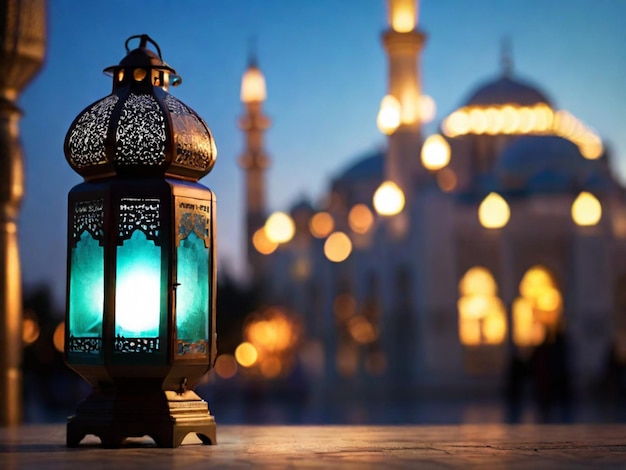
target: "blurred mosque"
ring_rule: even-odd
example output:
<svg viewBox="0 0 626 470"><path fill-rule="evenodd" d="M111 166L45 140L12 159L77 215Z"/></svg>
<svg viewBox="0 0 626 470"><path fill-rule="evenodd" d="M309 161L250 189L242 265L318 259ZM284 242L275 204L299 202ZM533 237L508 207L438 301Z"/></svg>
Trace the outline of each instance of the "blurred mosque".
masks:
<svg viewBox="0 0 626 470"><path fill-rule="evenodd" d="M505 384L516 361L526 361L544 345L560 345L560 360L543 358L548 373L565 379L568 366L574 389L584 390L604 373L609 350L622 357L626 333L626 210L624 191L611 172L610 155L596 132L556 104L544 91L516 77L509 52L504 48L500 76L477 87L460 107L442 120L438 133L424 138L420 126L434 115L433 100L421 93L419 58L427 37L417 27L418 7L415 0L388 0L388 29L381 37L388 59L388 94L383 98L378 118L379 129L388 136L386 149L360 157L332 180L329 189L319 206L300 200L286 213L267 214L264 177L270 161L264 151L263 134L270 124L262 109L266 96L264 75L252 60L242 80L241 97L245 110L239 124L245 136L245 151L239 162L245 176L247 257L253 280L263 287L267 304L278 305L300 317L302 364L319 391L390 393L420 390L438 393L499 390ZM280 373L281 361L263 354L264 350L286 348L294 333L277 311L248 326L245 347L237 352L248 366L258 363L270 376Z"/></svg>

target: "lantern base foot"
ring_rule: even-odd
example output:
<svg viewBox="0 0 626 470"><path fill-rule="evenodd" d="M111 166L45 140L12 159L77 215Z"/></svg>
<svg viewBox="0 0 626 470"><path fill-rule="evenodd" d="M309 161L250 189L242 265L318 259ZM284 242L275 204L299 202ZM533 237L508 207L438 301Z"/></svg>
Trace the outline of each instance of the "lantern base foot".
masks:
<svg viewBox="0 0 626 470"><path fill-rule="evenodd" d="M66 442L68 447L78 447L81 440L90 433L100 438L103 448L119 448L125 439L131 437L141 437L147 435L153 439L157 447L174 448L179 446L187 434L195 433L203 444L216 444L216 424L213 416L209 414L208 404L192 391L187 391L181 394L170 391L163 391L147 393L130 393L94 391L95 392L80 404L75 415L68 418Z"/></svg>

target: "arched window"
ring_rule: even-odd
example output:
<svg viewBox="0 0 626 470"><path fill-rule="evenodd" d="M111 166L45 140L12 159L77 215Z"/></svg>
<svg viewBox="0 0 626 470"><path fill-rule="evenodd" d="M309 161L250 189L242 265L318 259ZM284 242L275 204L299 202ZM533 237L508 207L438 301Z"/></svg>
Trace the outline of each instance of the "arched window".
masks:
<svg viewBox="0 0 626 470"><path fill-rule="evenodd" d="M535 346L541 344L549 332L555 331L561 319L563 307L562 295L550 271L543 266L537 265L527 270L520 283L519 288L520 296L516 298L512 306L513 326L513 340L516 345L522 347Z"/></svg>
<svg viewBox="0 0 626 470"><path fill-rule="evenodd" d="M485 344L500 344L505 341L507 329L506 311L501 299L497 296L497 285L490 271L483 267L477 266L468 270L459 282L459 289L460 297L458 301L459 323L459 337L462 344L468 346L477 346Z"/></svg>

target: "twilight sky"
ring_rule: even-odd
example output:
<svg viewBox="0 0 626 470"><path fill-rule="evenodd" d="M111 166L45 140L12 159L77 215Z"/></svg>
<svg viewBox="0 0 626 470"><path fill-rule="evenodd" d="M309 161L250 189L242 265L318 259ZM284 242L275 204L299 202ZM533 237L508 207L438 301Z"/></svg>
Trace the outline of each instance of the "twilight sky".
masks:
<svg viewBox="0 0 626 470"><path fill-rule="evenodd" d="M125 55L124 42L128 36L147 33L160 44L164 59L183 77L183 85L170 91L204 117L217 142L218 158L214 171L202 180L218 197L218 248L220 268L242 273L243 176L236 162L243 148L243 137L235 124L243 109L239 99L240 78L246 67L248 38L256 36L259 64L266 77L269 96L264 109L274 122L266 135L266 148L273 162L267 174L269 210L284 210L303 195L319 201L332 177L369 149L384 145L385 139L377 130L375 121L380 100L386 91L386 60L379 38L386 25L385 0L221 0L50 0L47 61L40 75L27 88L19 101L24 113L20 127L26 158L27 189L19 224L23 275L26 289L38 283L52 283L57 305L64 306L67 191L81 180L66 163L63 152L64 136L74 117L88 105L110 93L111 80L100 72L107 66L117 64ZM422 0L419 25L429 36L421 61L424 93L433 96L438 106L435 122L425 128L425 135L434 132L439 121L461 104L474 88L500 74L500 50L503 37L511 38L515 76L539 86L558 108L566 109L598 132L613 152L613 165L621 182L626 178L626 0Z"/></svg>

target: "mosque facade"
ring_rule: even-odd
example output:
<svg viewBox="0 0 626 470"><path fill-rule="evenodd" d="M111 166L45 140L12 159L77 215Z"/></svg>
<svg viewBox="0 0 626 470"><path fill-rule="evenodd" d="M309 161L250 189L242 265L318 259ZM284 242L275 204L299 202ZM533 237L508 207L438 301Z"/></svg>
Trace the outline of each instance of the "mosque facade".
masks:
<svg viewBox="0 0 626 470"><path fill-rule="evenodd" d="M420 55L427 38L417 27L418 5L414 0L388 0L389 27L381 39L388 57L389 89L381 104L378 125L387 136L387 148L362 156L333 179L320 207L300 200L289 211L294 233L280 242L271 237L264 200L263 173L270 162L263 150L263 132L270 124L262 112L266 84L258 67L253 62L244 76L241 95L247 111L240 123L246 135L246 150L240 162L246 176L248 259L254 280L263 286L267 302L281 306L301 319L303 365L324 390L361 389L373 391L423 390L442 394L469 389L499 391L510 379L511 368L549 350L543 361L552 380L570 380L572 388L585 390L598 381L605 372L608 354L626 360L626 207L623 188L616 180L609 165L610 154L595 131L567 111L557 108L551 97L538 87L517 77L508 54L504 53L501 74L474 89L455 111L442 120L437 134L425 138L421 128L431 106L420 87Z"/></svg>

